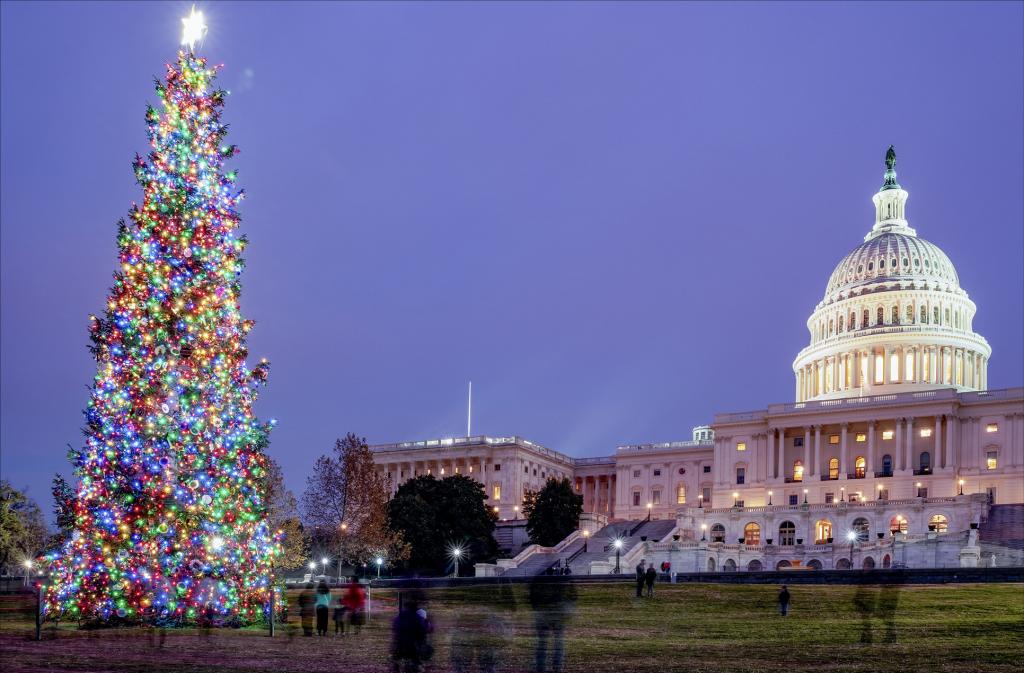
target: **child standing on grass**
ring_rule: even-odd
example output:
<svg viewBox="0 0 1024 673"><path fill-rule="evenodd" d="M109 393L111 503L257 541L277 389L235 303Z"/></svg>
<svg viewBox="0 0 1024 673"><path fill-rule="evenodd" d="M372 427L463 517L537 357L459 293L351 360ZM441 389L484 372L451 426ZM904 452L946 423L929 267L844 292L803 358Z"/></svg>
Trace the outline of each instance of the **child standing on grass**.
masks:
<svg viewBox="0 0 1024 673"><path fill-rule="evenodd" d="M344 628L346 607L341 596L339 596L338 601L333 609L333 619L335 627L335 635L344 635L345 627Z"/></svg>
<svg viewBox="0 0 1024 673"><path fill-rule="evenodd" d="M786 616L788 615L790 600L790 593L789 593L786 585L782 585L781 589L778 596L778 600L780 613L781 616Z"/></svg>

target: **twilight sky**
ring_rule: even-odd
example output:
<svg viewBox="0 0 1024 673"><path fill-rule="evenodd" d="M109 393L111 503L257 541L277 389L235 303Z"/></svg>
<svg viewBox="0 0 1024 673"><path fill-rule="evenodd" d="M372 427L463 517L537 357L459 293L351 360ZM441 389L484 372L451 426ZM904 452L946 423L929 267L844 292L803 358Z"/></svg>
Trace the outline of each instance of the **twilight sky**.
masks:
<svg viewBox="0 0 1024 673"><path fill-rule="evenodd" d="M1024 3L568 4L357 4L201 3L211 29L201 53L226 64L221 81L232 93L223 114L242 153L231 162L247 191L241 231L250 237L241 310L258 323L250 339L251 363L266 355L274 366L256 411L279 420L270 449L298 493L314 459L348 430L375 443L465 434L466 381L474 382L474 433L521 435L574 456L607 455L622 443L685 439L716 412L747 410L793 399L792 359L810 338L805 324L837 262L862 240L874 221L870 197L882 183L884 150L894 143L911 226L948 253L978 310L974 328L992 344L991 389L1024 384L1024 195ZM94 365L87 350L87 315L101 311L116 262L115 223L141 195L130 168L133 155L148 151L143 110L156 99L151 81L176 54L180 23L191 3L4 3L2 7L0 218L2 324L0 474L50 508L48 484L54 472L70 473L65 444L77 444Z"/></svg>

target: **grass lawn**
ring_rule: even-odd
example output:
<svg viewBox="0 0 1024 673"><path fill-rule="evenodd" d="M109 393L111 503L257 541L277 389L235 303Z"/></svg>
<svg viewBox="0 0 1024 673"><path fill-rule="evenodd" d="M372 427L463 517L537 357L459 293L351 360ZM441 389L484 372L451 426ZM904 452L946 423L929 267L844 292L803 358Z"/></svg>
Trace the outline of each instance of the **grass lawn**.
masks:
<svg viewBox="0 0 1024 673"><path fill-rule="evenodd" d="M879 587L829 586L793 586L791 615L783 619L776 613L776 587L768 585L658 585L654 599L635 599L628 584L576 584L578 597L565 629L566 670L621 673L643 671L731 672L736 671L934 671L981 672L1020 671L1024 655L1024 584L912 585L895 590L898 599L893 624L896 642L887 642L886 615L876 612L868 618L873 642L863 644L865 610L894 603ZM396 610L397 590L374 591L375 612L359 636L304 638L293 625L282 625L275 640L256 629L215 631L206 637L194 630L168 631L161 647L159 634L144 628L80 631L68 626L47 626L42 643L32 641L29 621L0 622L0 668L4 671L194 671L353 672L389 670L390 621ZM526 586L516 585L503 601L494 586L428 590L428 612L435 623L433 671L453 671L452 646L467 643L496 651L499 671L532 671L536 640L533 613L526 596Z"/></svg>

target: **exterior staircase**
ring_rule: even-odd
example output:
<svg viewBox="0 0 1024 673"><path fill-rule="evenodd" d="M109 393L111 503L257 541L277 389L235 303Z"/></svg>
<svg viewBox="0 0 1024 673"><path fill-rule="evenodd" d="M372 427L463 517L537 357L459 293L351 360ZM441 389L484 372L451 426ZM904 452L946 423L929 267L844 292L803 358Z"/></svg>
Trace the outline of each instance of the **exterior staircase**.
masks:
<svg viewBox="0 0 1024 673"><path fill-rule="evenodd" d="M582 552L570 559L570 567L573 574L589 574L591 561L608 561L616 556L613 541L617 538L623 541L620 553L621 560L642 541L642 536L653 542L660 541L674 530L676 526L675 519L670 520L634 521L625 521L607 525L590 537L586 552ZM620 569L626 573L632 573L634 569L623 564ZM633 535L629 535L630 531L635 531Z"/></svg>
<svg viewBox="0 0 1024 673"><path fill-rule="evenodd" d="M1024 566L1024 504L990 505L987 515L982 521L979 527L978 543L982 551L982 561L984 565L1004 566Z"/></svg>

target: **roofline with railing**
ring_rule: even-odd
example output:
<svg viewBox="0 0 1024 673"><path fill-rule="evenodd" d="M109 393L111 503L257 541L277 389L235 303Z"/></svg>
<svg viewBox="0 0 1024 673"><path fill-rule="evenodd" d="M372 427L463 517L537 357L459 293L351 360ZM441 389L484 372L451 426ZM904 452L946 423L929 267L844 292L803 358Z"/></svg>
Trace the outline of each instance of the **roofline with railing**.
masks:
<svg viewBox="0 0 1024 673"><path fill-rule="evenodd" d="M561 463L576 466L614 463L614 457L575 458L518 436L508 436L494 437L483 435L445 438L375 445L369 447L372 453L389 453L424 450L448 450L478 446L515 446L529 450Z"/></svg>
<svg viewBox="0 0 1024 673"><path fill-rule="evenodd" d="M981 391L970 391L958 392L954 387L931 390L902 393L846 397L793 403L770 404L766 409L743 412L715 414L715 425L764 420L768 417L781 414L814 411L826 411L840 408L849 410L940 401L958 401L962 404L966 404L997 400L1024 399L1024 387L1018 387Z"/></svg>

